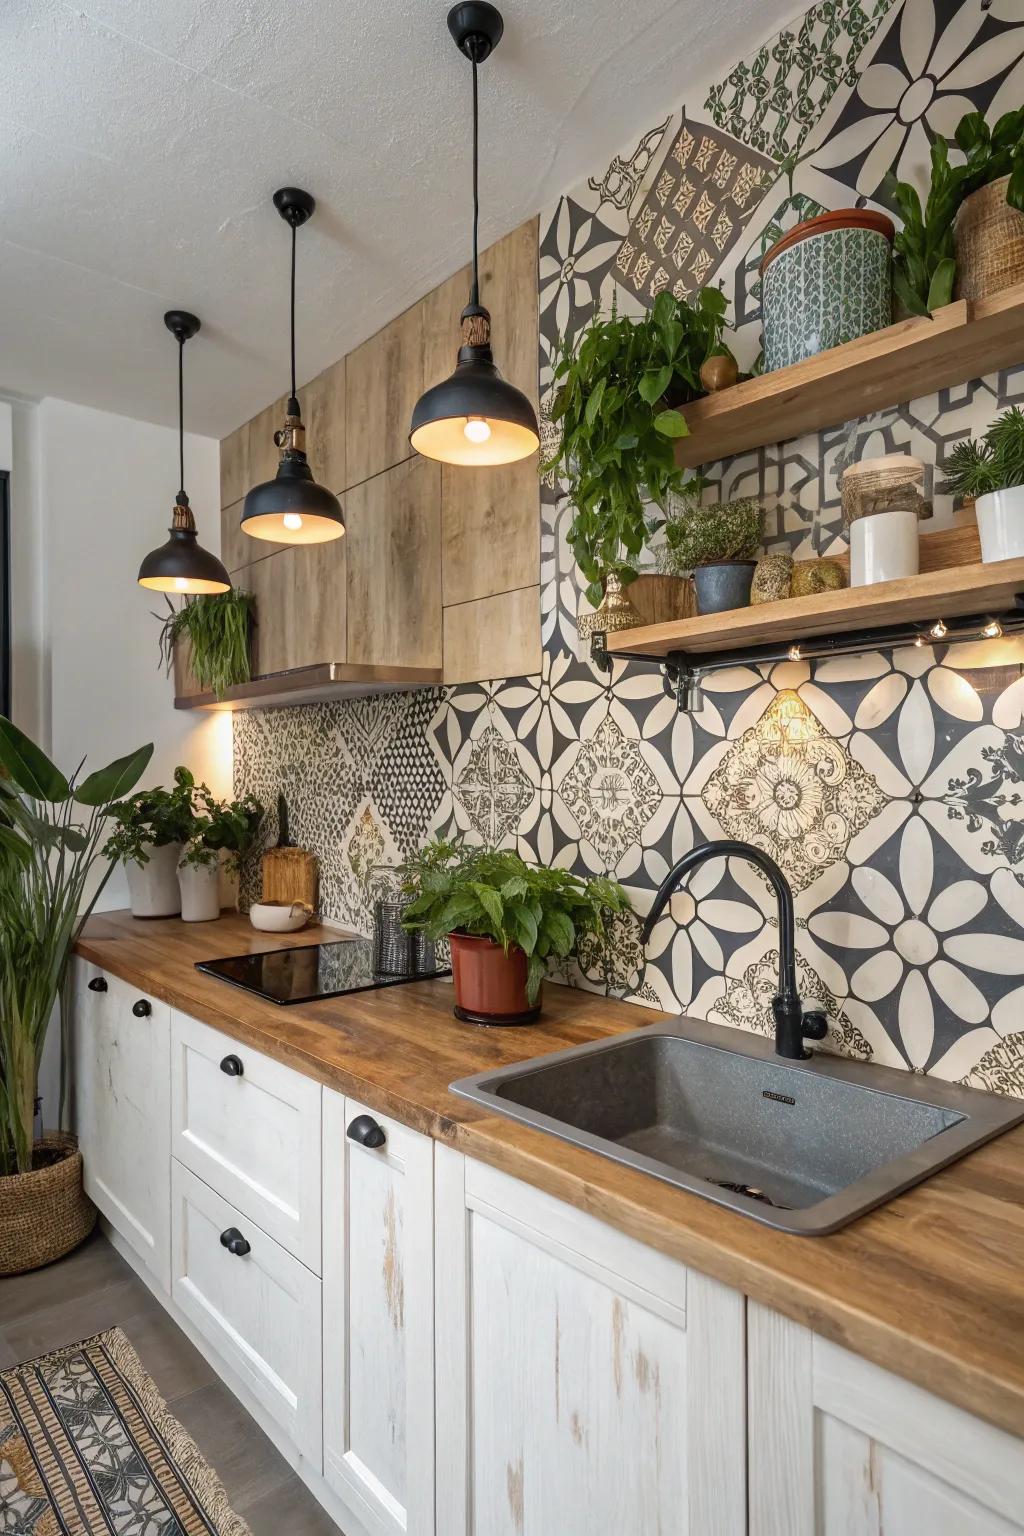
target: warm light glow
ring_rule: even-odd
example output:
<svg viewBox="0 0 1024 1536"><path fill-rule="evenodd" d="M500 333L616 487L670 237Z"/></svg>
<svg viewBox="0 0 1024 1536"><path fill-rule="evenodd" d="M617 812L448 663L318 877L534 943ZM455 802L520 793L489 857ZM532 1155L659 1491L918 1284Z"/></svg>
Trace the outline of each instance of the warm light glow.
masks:
<svg viewBox="0 0 1024 1536"><path fill-rule="evenodd" d="M1003 632L1000 624L996 620L992 620L985 625L982 631L983 635L989 639L999 638Z"/></svg>
<svg viewBox="0 0 1024 1536"><path fill-rule="evenodd" d="M282 519L284 527L290 531L299 531L303 526L303 520L300 514L296 513L285 513Z"/></svg>
<svg viewBox="0 0 1024 1536"><path fill-rule="evenodd" d="M923 636L917 635L914 642L915 647L919 648L923 648L924 644L925 644Z"/></svg>
<svg viewBox="0 0 1024 1536"><path fill-rule="evenodd" d="M336 520L308 514L282 513L274 512L244 519L241 524L242 531L252 537L273 542L295 544L312 544L329 541L344 536L345 530L344 525ZM297 519L298 527L288 519Z"/></svg>
<svg viewBox="0 0 1024 1536"><path fill-rule="evenodd" d="M789 746L805 743L811 739L810 713L807 706L799 695L792 688L779 691L776 701L776 713L781 734L780 745Z"/></svg>
<svg viewBox="0 0 1024 1536"><path fill-rule="evenodd" d="M171 593L186 593L192 595L213 595L230 590L230 583L186 577L177 577L157 576L139 579L139 585L149 590Z"/></svg>
<svg viewBox="0 0 1024 1536"><path fill-rule="evenodd" d="M940 640L947 634L947 627L941 619L934 623L931 628L930 633L933 639Z"/></svg>
<svg viewBox="0 0 1024 1536"><path fill-rule="evenodd" d="M481 444L490 439L492 433L490 424L482 417L471 416L467 418L463 431L466 438L474 444Z"/></svg>
<svg viewBox="0 0 1024 1536"><path fill-rule="evenodd" d="M181 592L187 592L189 588L189 582L187 577L177 577L174 581L175 590Z"/></svg>
<svg viewBox="0 0 1024 1536"><path fill-rule="evenodd" d="M460 416L427 422L410 435L410 444L415 451L426 457L455 465L468 466L494 466L518 461L536 452L539 446L539 439L536 433L516 423L491 417L485 422L480 418ZM472 439L466 429L476 421L488 428L487 437L479 441Z"/></svg>
<svg viewBox="0 0 1024 1536"><path fill-rule="evenodd" d="M794 645L789 648L788 655L789 660L794 662L801 660L801 652L798 645Z"/></svg>

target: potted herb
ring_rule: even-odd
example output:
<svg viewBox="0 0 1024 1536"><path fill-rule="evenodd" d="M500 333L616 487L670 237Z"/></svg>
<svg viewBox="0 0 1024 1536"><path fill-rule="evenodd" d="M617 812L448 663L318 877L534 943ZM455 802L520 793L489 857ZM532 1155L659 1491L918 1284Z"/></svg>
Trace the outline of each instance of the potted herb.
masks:
<svg viewBox="0 0 1024 1536"><path fill-rule="evenodd" d="M402 919L406 929L422 931L428 939L449 938L458 1017L470 1022L490 1024L530 1023L540 1014L539 995L548 957L571 955L583 934L602 934L605 915L628 910L629 900L620 886L601 877L584 882L565 870L528 865L515 851L465 847L438 839L403 866L403 891L413 898Z"/></svg>
<svg viewBox="0 0 1024 1536"><path fill-rule="evenodd" d="M201 691L211 691L221 700L229 688L249 681L252 674L251 638L255 600L253 593L233 589L219 594L187 598L176 611L168 598L169 613L162 623L159 641L160 659L169 675L173 667L176 651L187 645L187 657L182 656Z"/></svg>
<svg viewBox="0 0 1024 1536"><path fill-rule="evenodd" d="M748 605L760 538L761 511L758 503L749 497L713 506L702 506L698 500L704 483L699 476L688 482L684 499L666 520L664 564L676 575L692 574L699 612L703 614L729 610Z"/></svg>
<svg viewBox="0 0 1024 1536"><path fill-rule="evenodd" d="M52 1261L77 1246L94 1226L96 1212L82 1190L82 1159L72 1138L52 1135L32 1144L39 1067L48 1026L63 989L72 948L109 875L108 866L89 893L87 887L98 858L105 824L145 769L154 750L150 744L96 772L66 776L10 721L0 716L0 1274L17 1273Z"/></svg>
<svg viewBox="0 0 1024 1536"><path fill-rule="evenodd" d="M955 290L959 297L976 300L1024 279L1024 120L1024 108L1004 114L990 131L980 113L966 113L956 128L954 143L965 158L962 164L951 163L949 146L943 138L932 141L930 185L923 210L917 189L888 172L881 193L902 214L903 226L894 239L893 287L898 303L907 314L927 315L952 301Z"/></svg>
<svg viewBox="0 0 1024 1536"><path fill-rule="evenodd" d="M1024 556L1024 410L1015 405L994 421L980 441L968 440L957 444L940 466L946 478L939 486L941 492L963 498L974 498L983 560L987 563Z"/></svg>
<svg viewBox="0 0 1024 1536"><path fill-rule="evenodd" d="M686 423L677 407L705 393L699 372L710 357L721 355L726 299L718 288L706 288L691 305L663 291L642 319L620 316L614 304L609 318L595 318L574 341L565 344L554 365L555 390L550 415L560 434L557 450L541 467L542 475L556 471L568 480L568 495L576 511L568 539L587 584L586 597L595 609L601 603L607 576L614 571L623 587L637 579L638 563L649 533L661 523L648 524L645 509L651 502L664 513L670 496L682 488L682 473L676 466L673 441L688 434Z"/></svg>
<svg viewBox="0 0 1024 1536"><path fill-rule="evenodd" d="M191 833L181 855L178 867L182 920L187 921L206 921L218 918L221 906L221 873L225 870L237 880L243 862L257 845L264 817L262 804L251 795L237 801L218 802L205 785L198 785L195 792L195 813Z"/></svg>
<svg viewBox="0 0 1024 1536"><path fill-rule="evenodd" d="M194 777L187 769L178 766L174 775L174 788L169 791L160 787L138 792L114 807L112 813L114 829L102 850L107 857L124 863L127 874L132 915L138 919L176 915L182 908L177 868L183 847L193 833L195 818L193 807Z"/></svg>

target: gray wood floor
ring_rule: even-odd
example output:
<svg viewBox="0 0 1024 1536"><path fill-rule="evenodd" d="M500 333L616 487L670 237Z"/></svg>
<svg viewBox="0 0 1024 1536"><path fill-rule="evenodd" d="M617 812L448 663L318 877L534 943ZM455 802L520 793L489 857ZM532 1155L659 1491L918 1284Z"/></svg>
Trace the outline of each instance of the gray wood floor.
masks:
<svg viewBox="0 0 1024 1536"><path fill-rule="evenodd" d="M223 1482L234 1510L248 1522L255 1536L337 1536L339 1531L267 1438L125 1262L98 1232L74 1254L47 1269L0 1281L0 1370L73 1343L117 1325L123 1329L174 1415L184 1424Z"/></svg>

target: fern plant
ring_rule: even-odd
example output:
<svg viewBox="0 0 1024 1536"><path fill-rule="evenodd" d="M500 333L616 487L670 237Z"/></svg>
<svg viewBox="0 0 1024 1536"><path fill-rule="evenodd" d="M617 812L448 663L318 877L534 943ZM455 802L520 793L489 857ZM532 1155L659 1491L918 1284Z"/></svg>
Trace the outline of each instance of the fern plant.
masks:
<svg viewBox="0 0 1024 1536"><path fill-rule="evenodd" d="M250 632L255 603L253 593L233 589L223 593L186 598L181 608L176 611L168 598L169 613L163 620L159 638L160 659L169 675L172 668L175 645L187 639L191 648L191 669L201 689L211 691L221 700L228 688L250 681L251 674Z"/></svg>
<svg viewBox="0 0 1024 1536"><path fill-rule="evenodd" d="M978 496L1024 484L1024 410L1015 405L997 418L979 441L969 440L956 444L940 465L944 478L939 487L941 492L961 498Z"/></svg>

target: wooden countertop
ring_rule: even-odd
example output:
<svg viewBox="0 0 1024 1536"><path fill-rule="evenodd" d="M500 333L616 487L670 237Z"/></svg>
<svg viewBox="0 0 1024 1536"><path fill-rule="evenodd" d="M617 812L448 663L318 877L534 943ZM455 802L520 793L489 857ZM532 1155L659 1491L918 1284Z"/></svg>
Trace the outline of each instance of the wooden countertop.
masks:
<svg viewBox="0 0 1024 1536"><path fill-rule="evenodd" d="M621 1033L665 1017L659 1012L557 986L546 988L543 1022L527 1029L480 1030L454 1020L450 983L434 980L282 1009L194 970L195 961L338 937L333 929L276 937L257 933L237 914L194 926L176 919L137 921L122 912L94 916L77 948L84 958L241 1041L466 1153L551 1193L1014 1434L1024 1437L1024 1126L1016 1128L839 1233L823 1237L789 1236L458 1098L447 1090L456 1078L586 1041Z"/></svg>

